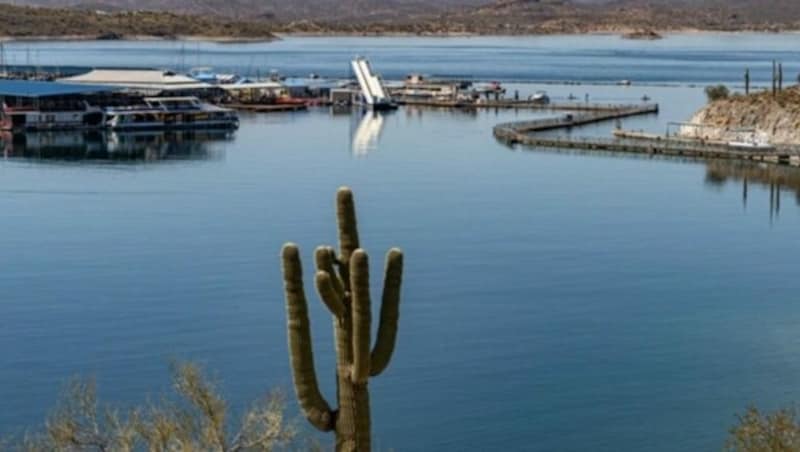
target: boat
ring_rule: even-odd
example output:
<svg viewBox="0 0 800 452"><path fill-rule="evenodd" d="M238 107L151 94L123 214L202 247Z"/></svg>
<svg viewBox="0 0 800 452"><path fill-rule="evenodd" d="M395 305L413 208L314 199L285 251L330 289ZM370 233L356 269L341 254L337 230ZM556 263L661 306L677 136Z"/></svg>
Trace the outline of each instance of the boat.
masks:
<svg viewBox="0 0 800 452"><path fill-rule="evenodd" d="M726 143L728 147L737 149L755 151L769 151L774 150L775 147L769 143L769 138L765 133L755 130L742 129L737 131L736 135L731 140Z"/></svg>
<svg viewBox="0 0 800 452"><path fill-rule="evenodd" d="M65 130L103 128L105 119L104 112L97 104L101 100L116 97L115 89L104 86L90 85L77 86L63 83L22 80L0 80L0 129L8 131Z"/></svg>
<svg viewBox="0 0 800 452"><path fill-rule="evenodd" d="M538 91L532 96L531 97L531 101L536 103L543 104L549 104L550 102L550 98L546 92L544 91Z"/></svg>
<svg viewBox="0 0 800 452"><path fill-rule="evenodd" d="M141 105L117 107L109 107L105 109L107 127L117 130L122 129L161 129L184 128L238 128L239 122L237 113L233 110L204 103L195 97L156 97L154 98L144 98Z"/></svg>
<svg viewBox="0 0 800 452"><path fill-rule="evenodd" d="M58 130L102 128L105 118L103 108L90 105L85 102L59 103L52 103L42 102L39 107L31 105L13 106L3 103L0 118L0 129L20 131L25 130Z"/></svg>
<svg viewBox="0 0 800 452"><path fill-rule="evenodd" d="M746 141L731 141L727 143L728 147L738 149L745 150L768 151L774 150L776 148L774 146L768 143L753 141L754 142Z"/></svg>

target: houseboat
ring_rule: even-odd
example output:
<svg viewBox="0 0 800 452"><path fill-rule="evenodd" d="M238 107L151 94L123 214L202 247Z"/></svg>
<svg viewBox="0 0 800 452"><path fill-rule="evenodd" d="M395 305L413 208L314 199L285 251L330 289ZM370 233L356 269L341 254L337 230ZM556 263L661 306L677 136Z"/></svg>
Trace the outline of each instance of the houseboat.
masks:
<svg viewBox="0 0 800 452"><path fill-rule="evenodd" d="M7 131L68 130L95 129L105 127L105 117L103 109L98 106L114 96L114 89L104 86L74 85L50 82L15 80L0 80L0 100L2 104L0 111L0 129Z"/></svg>
<svg viewBox="0 0 800 452"><path fill-rule="evenodd" d="M204 103L193 97L159 97L155 98L144 98L141 105L105 108L106 124L109 128L117 130L153 129L208 128L238 128L239 122L237 113L233 110Z"/></svg>
<svg viewBox="0 0 800 452"><path fill-rule="evenodd" d="M33 106L10 106L4 103L0 115L0 129L5 130L13 130L20 131L94 129L103 127L104 117L103 109L84 102L80 104L48 106L37 108Z"/></svg>

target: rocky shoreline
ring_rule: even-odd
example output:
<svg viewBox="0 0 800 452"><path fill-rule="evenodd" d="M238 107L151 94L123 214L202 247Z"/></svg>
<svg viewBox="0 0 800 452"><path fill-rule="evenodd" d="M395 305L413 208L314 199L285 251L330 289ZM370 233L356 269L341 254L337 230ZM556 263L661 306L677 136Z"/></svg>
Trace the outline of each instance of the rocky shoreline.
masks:
<svg viewBox="0 0 800 452"><path fill-rule="evenodd" d="M800 87L796 86L779 91L774 98L771 92L761 92L749 95L735 95L710 103L695 114L689 121L699 127L684 127L681 132L682 136L714 140L730 140L745 130L753 129L755 136L763 137L772 144L800 144Z"/></svg>

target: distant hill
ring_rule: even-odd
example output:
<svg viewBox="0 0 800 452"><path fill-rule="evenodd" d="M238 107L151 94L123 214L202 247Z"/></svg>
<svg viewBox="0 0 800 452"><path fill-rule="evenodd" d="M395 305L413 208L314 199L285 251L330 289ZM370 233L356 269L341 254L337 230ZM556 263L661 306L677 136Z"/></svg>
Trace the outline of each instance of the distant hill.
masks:
<svg viewBox="0 0 800 452"><path fill-rule="evenodd" d="M469 9L464 9L447 17L448 22L469 30L493 30L506 33L568 33L600 31L619 32L635 29L647 29L663 31L696 29L713 31L766 30L800 29L800 1L796 0L579 0L496 0L489 4Z"/></svg>
<svg viewBox="0 0 800 452"><path fill-rule="evenodd" d="M187 29L200 22L223 24L230 20L258 23L260 27L279 32L374 34L403 32L417 34L471 33L476 34L535 34L608 32L625 34L630 37L657 36L656 31L704 30L721 31L763 31L800 30L800 0L440 0L436 1L424 0L0 0L7 2L43 7L56 7L87 11L97 17L98 12L153 11L194 15L182 26ZM253 26L243 27L242 35L252 34ZM233 35L239 33L235 27L229 27L226 32ZM13 17L6 15L12 23L0 24L7 28L13 26Z"/></svg>
<svg viewBox="0 0 800 452"><path fill-rule="evenodd" d="M93 10L113 11L120 10L143 10L166 11L197 15L216 15L239 18L247 17L253 19L275 18L286 21L297 20L336 20L353 19L358 21L392 19L399 17L413 17L440 13L456 8L472 7L487 3L487 0L438 0L434 1L422 0L15 0L2 0L19 5L54 7L66 7Z"/></svg>
<svg viewBox="0 0 800 452"><path fill-rule="evenodd" d="M163 38L168 39L195 36L223 39L239 40L244 39L272 39L271 24L263 21L248 21L202 17L193 17L189 19L185 16L167 12L120 12L116 13L90 12L72 9L37 8L6 5L0 8L0 35L21 38L38 38L42 37L63 38L116 39L139 37Z"/></svg>

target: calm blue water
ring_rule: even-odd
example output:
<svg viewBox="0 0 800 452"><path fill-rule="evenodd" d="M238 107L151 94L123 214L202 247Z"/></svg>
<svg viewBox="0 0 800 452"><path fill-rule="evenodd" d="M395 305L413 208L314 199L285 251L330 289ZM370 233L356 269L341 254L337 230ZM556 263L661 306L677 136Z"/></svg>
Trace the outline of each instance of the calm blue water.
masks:
<svg viewBox="0 0 800 452"><path fill-rule="evenodd" d="M356 191L363 244L372 252L375 276L385 249L398 244L408 253L398 348L389 371L371 382L376 447L399 450L673 451L719 449L736 414L752 403L768 410L800 399L800 311L795 261L799 250L798 174L786 169L771 203L769 182L778 172L755 167L746 192L730 166L684 161L573 154L505 147L494 140L490 128L498 122L535 117L534 113L509 111L468 113L408 109L377 118L333 114L327 110L246 117L234 136L146 136L132 148L125 137L32 138L9 147L0 163L0 368L0 433L14 433L43 419L64 381L75 374L96 376L103 400L126 405L168 390L168 362L173 358L197 360L214 371L237 409L277 385L291 391L278 251L285 240L300 243L309 269L314 246L336 242L332 195L340 184ZM594 72L581 56L586 47L605 55L629 51L607 70L613 80L635 68L644 79L684 83L719 74L720 65L676 57L689 47L739 67L748 48L773 48L788 55L796 36L736 36L742 47L709 36L677 37L656 43L639 58L629 52L647 45L608 38L453 39L348 39L340 41L381 54L379 66L433 72L444 47L494 63L470 66L475 72L507 67L507 55L534 51L561 54L563 68L577 66L588 80ZM549 86L554 97L588 93L597 101L638 100L645 92L662 105L661 115L625 122L626 127L662 131L668 121L684 119L704 102L700 88ZM145 49L176 49L176 43L36 44L46 58L92 65L104 56L111 62L154 64L164 57ZM336 40L296 39L274 44L284 54L271 65L301 73L331 60L344 67L349 52L335 47ZM334 395L332 334L328 315L309 285L318 374L327 396ZM228 65L246 64L256 46L203 46ZM608 134L611 123L576 132ZM125 158L108 159L109 142L115 145ZM532 71L558 71L531 61ZM413 50L421 68L403 58ZM540 88L534 85L513 85L526 93ZM524 46L542 39L539 51ZM469 69L455 63L453 73Z"/></svg>
<svg viewBox="0 0 800 452"><path fill-rule="evenodd" d="M614 35L579 36L437 38L353 38L345 37L291 38L276 42L232 45L196 42L132 42L10 43L6 45L6 64L116 66L147 66L182 69L209 65L221 70L233 70L253 76L266 74L273 68L290 75L303 76L313 73L331 77L346 77L350 75L349 62L356 54L369 57L376 69L388 78L402 78L411 71L432 75L497 80L611 82L630 80L640 83L743 83L744 69L750 67L753 82L770 83L772 59L783 61L786 81L795 81L800 70L800 34L729 34L708 34L672 35L661 41L626 40Z"/></svg>

